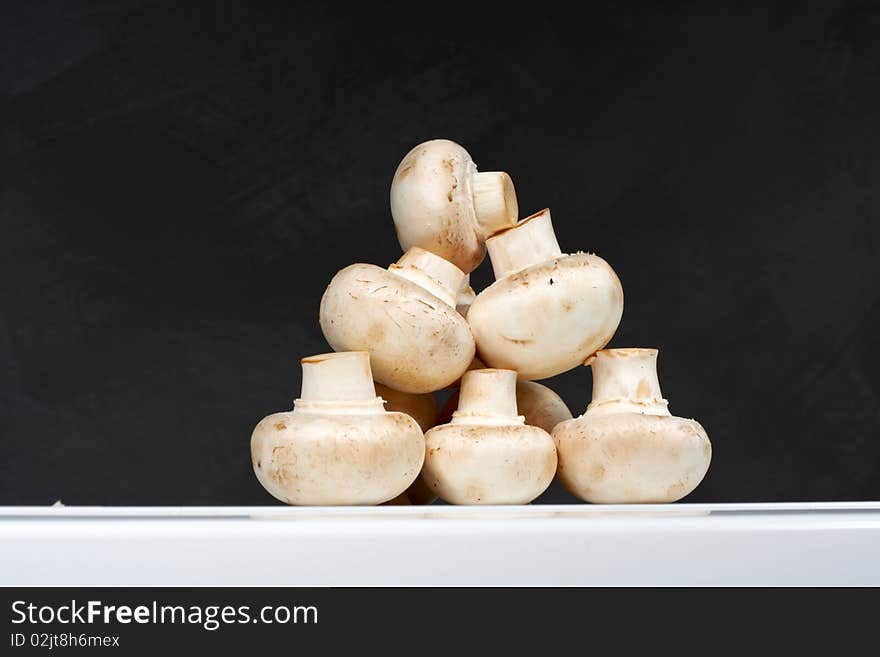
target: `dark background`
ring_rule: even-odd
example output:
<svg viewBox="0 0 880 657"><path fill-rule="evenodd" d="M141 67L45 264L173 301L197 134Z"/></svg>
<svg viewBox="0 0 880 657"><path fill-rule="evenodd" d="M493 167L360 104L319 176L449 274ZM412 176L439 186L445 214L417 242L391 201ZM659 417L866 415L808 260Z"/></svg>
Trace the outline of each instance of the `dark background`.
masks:
<svg viewBox="0 0 880 657"><path fill-rule="evenodd" d="M399 256L388 207L388 183L401 156L420 140L443 136L462 142L484 170L506 169L515 179L523 215L549 205L563 251L594 250L616 267L627 296L623 322L611 346L659 346L661 382L673 413L701 420L713 441L714 459L708 476L688 501L837 500L880 499L880 258L880 5L859 3L732 5L662 2L663 9L609 2L575 10L550 3L353 6L312 4L133 2L3 2L0 17L0 504L271 504L250 471L249 432L262 415L288 408L299 390L299 357L328 350L317 323L317 302L336 270L355 261L387 265ZM581 368L550 381L579 415L590 398L590 372ZM491 279L487 261L475 276L478 289ZM543 500L574 501L554 488Z"/></svg>

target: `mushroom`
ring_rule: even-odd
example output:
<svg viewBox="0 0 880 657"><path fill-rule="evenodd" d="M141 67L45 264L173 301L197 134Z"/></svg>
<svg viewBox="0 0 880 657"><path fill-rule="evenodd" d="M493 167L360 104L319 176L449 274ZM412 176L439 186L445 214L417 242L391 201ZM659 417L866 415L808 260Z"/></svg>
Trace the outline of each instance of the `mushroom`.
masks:
<svg viewBox="0 0 880 657"><path fill-rule="evenodd" d="M374 505L393 499L405 491L419 473L424 457L424 437L416 421L403 413L385 412L382 399L376 396L367 352L343 352L302 358L302 396L294 401L294 410L269 415L256 425L251 438L252 462L257 478L267 491L282 502L298 505Z"/></svg>
<svg viewBox="0 0 880 657"><path fill-rule="evenodd" d="M554 233L549 210L545 209L520 222L516 226L489 239L486 244L497 281L477 295L468 312L467 318L475 338L480 358L490 367L516 370L521 380L543 379L569 370L581 364L611 339L621 319L623 310L623 292L619 279L606 261L593 254L578 253L571 255L562 254Z"/></svg>
<svg viewBox="0 0 880 657"><path fill-rule="evenodd" d="M524 417L525 424L538 427L549 433L561 422L572 419L572 414L560 396L548 387L539 383L528 381L516 381L516 400L518 413ZM449 398L439 413L438 424L449 422L458 404L459 398L459 391L455 391Z"/></svg>
<svg viewBox="0 0 880 657"><path fill-rule="evenodd" d="M463 376L460 401L450 423L435 427L426 433L426 455L421 478L445 501L455 504L477 505L496 504L526 504L540 495L554 478L557 460L555 447L548 433L542 429L524 424L524 418L517 415L515 391L516 373L508 370L484 369L469 371Z"/></svg>
<svg viewBox="0 0 880 657"><path fill-rule="evenodd" d="M320 304L320 325L329 344L336 351L364 350L369 352L372 370L376 381L401 392L424 393L442 389L458 379L471 363L475 352L474 341L467 322L455 309L456 298L465 274L449 261L415 246L386 270L371 264L354 264L338 272L327 287Z"/></svg>
<svg viewBox="0 0 880 657"><path fill-rule="evenodd" d="M393 177L390 193L391 210L401 248L405 250L417 246L433 252L452 262L465 272L470 274L482 261L485 254L484 243L487 237L514 224L519 214L515 190L509 175L503 172L479 172L468 152L457 143L442 138L425 142L415 147L403 158Z"/></svg>
<svg viewBox="0 0 880 657"><path fill-rule="evenodd" d="M559 424L552 432L559 456L558 478L569 491L585 501L597 503L664 503L677 501L693 491L706 474L711 460L711 444L703 427L697 421L672 416L661 393L656 368L658 350L629 348L600 350L591 364L593 372L593 388L592 401L580 417Z"/></svg>

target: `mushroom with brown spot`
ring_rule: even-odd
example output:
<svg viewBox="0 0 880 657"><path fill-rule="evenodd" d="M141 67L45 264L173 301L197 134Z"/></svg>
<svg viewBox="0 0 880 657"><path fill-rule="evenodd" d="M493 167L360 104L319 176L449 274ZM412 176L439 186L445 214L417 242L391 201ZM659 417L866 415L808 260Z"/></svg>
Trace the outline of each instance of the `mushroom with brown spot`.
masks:
<svg viewBox="0 0 880 657"><path fill-rule="evenodd" d="M475 505L496 504L527 504L537 497L548 487L556 471L556 451L550 435L542 429L525 424L522 416L517 415L515 391L516 373L508 370L486 369L470 371L463 376L460 401L450 423L435 427L426 433L426 455L422 478L445 501L455 504Z"/></svg>
<svg viewBox="0 0 880 657"><path fill-rule="evenodd" d="M338 272L326 289L320 304L319 323L328 342L335 351L363 350L368 352L375 380L395 390L412 393L426 393L442 389L458 379L471 363L475 353L474 341L467 322L454 308L465 274L456 266L440 257L415 246L387 269L368 264L354 264Z"/></svg>
<svg viewBox="0 0 880 657"><path fill-rule="evenodd" d="M704 478L711 460L711 444L703 427L694 420L672 416L661 393L656 370L657 349L611 349L599 351L591 365L593 373L593 399L582 416L559 424L552 432L559 456L558 478L569 491L585 501L597 503L671 503L689 494Z"/></svg>
<svg viewBox="0 0 880 657"><path fill-rule="evenodd" d="M474 270L485 257L485 240L494 233L514 225L518 216L518 207L514 185L506 172L479 172L469 153L457 143L442 138L422 143L411 150L400 163L393 178L390 193L391 210L401 247L405 250L416 246L435 252L468 273Z"/></svg>
<svg viewBox="0 0 880 657"><path fill-rule="evenodd" d="M549 211L545 209L488 240L487 245L496 281L475 297L467 315L481 359L490 367L516 370L522 381L547 378L577 367L611 339L621 320L623 309L623 290L617 275L607 262L596 255L583 253L563 254L555 237Z"/></svg>
<svg viewBox="0 0 880 657"><path fill-rule="evenodd" d="M415 420L404 413L385 412L382 399L376 396L366 351L316 355L302 360L302 395L295 401L293 410L269 415L257 424L251 438L251 456L256 476L265 489L280 501L295 505L375 505L395 499L414 481L423 463L425 447L423 434Z"/></svg>

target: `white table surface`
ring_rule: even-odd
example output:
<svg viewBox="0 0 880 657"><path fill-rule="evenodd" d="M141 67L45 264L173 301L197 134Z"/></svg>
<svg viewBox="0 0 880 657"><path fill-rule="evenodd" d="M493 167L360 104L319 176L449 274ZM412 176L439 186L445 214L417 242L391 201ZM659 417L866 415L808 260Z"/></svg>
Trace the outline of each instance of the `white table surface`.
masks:
<svg viewBox="0 0 880 657"><path fill-rule="evenodd" d="M276 586L464 585L880 585L880 503L615 505L538 505L522 507L368 507L304 508L276 507L0 507L0 585L231 585Z"/></svg>

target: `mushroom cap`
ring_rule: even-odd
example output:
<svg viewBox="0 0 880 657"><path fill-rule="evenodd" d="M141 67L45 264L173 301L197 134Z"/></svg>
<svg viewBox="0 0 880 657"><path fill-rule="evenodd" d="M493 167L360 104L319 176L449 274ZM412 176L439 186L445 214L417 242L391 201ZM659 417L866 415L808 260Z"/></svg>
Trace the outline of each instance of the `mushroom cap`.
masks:
<svg viewBox="0 0 880 657"><path fill-rule="evenodd" d="M307 414L294 411L273 414L263 419L254 429L251 440L252 463L258 480L270 494L285 503L299 505L371 505L383 503L403 493L418 475L424 459L424 436L414 419L402 413L383 413L360 415Z"/></svg>
<svg viewBox="0 0 880 657"><path fill-rule="evenodd" d="M559 456L558 478L571 493L583 500L594 503L669 503L680 499L695 489L705 476L711 460L711 444L703 427L694 420L671 416L645 415L637 413L622 413L610 415L585 415L559 424L552 432Z"/></svg>
<svg viewBox="0 0 880 657"><path fill-rule="evenodd" d="M447 424L432 428L426 435L426 455L421 478L440 497L449 503L471 505L502 504L527 504L540 495L550 484L555 474L557 460L555 447L549 435L540 428L524 425L485 425Z"/></svg>
<svg viewBox="0 0 880 657"><path fill-rule="evenodd" d="M472 178L477 168L467 151L457 143L443 139L436 139L421 144L412 149L401 161L393 177L390 193L391 210L401 248L405 251L414 245L430 251L452 262L466 273L473 271L482 261L485 255L485 247L475 230L476 217L472 196Z"/></svg>
<svg viewBox="0 0 880 657"><path fill-rule="evenodd" d="M469 310L467 319L475 338L480 358L491 367L517 370L520 379L527 380L548 378L582 365L586 359L610 340L621 320L623 309L623 291L618 277L606 261L593 254L578 253L557 258L522 270L501 278L477 295Z"/></svg>
<svg viewBox="0 0 880 657"><path fill-rule="evenodd" d="M373 265L356 263L340 271L329 284L321 301L319 322L328 342L335 351L369 351L373 378L380 383L402 392L423 393L441 389L456 381L469 366L475 354L474 341L467 322L454 308L412 281Z"/></svg>

